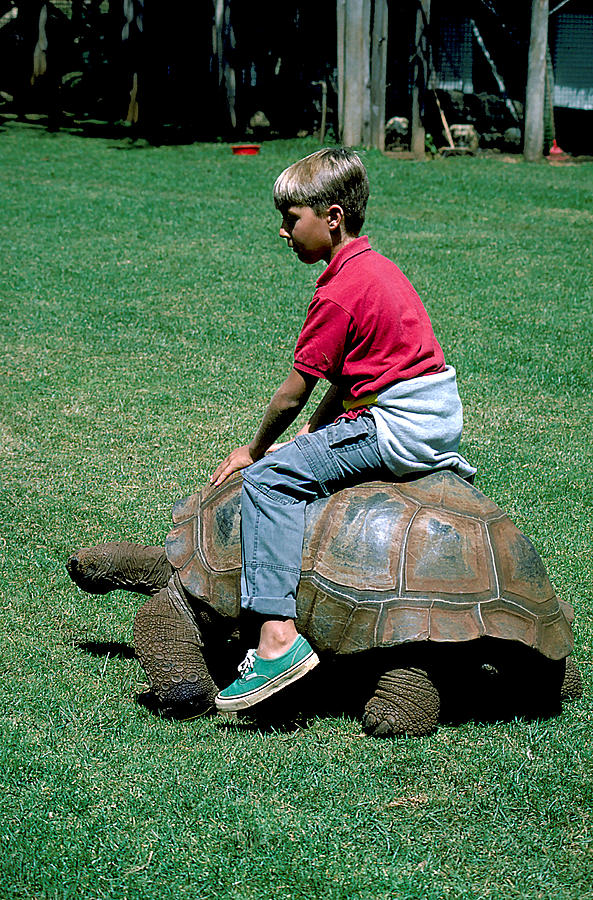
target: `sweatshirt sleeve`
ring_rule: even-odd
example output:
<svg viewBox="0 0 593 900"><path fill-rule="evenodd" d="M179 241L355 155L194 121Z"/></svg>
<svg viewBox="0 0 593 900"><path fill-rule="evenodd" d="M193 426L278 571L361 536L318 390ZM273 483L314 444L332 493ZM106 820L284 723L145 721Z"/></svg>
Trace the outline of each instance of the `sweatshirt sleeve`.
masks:
<svg viewBox="0 0 593 900"><path fill-rule="evenodd" d="M305 322L298 338L294 356L294 368L315 376L330 379L335 375L339 375L345 354L348 335L352 317L340 305L329 299L315 297L309 306Z"/></svg>

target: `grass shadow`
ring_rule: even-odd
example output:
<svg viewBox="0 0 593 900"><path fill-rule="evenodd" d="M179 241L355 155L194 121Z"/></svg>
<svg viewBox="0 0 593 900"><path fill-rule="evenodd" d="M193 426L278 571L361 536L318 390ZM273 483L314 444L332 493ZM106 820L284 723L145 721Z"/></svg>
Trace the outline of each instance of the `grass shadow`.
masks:
<svg viewBox="0 0 593 900"><path fill-rule="evenodd" d="M78 649L95 656L107 656L125 659L133 659L137 657L134 648L125 642L99 641L85 641L77 644Z"/></svg>
<svg viewBox="0 0 593 900"><path fill-rule="evenodd" d="M202 710L197 710L195 706L190 703L178 703L173 706L168 706L161 703L153 691L147 689L134 695L135 702L150 713L159 718L172 721L188 721L200 718L205 718L217 715L217 711L214 705Z"/></svg>

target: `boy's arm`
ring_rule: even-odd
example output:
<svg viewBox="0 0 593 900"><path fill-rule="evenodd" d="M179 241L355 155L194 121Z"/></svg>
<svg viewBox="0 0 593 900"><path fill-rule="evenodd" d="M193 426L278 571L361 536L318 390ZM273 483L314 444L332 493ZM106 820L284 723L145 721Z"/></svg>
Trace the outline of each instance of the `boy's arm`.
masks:
<svg viewBox="0 0 593 900"><path fill-rule="evenodd" d="M300 372L293 368L287 378L271 399L258 430L250 443L237 448L219 465L212 475L210 481L215 486L219 485L234 472L244 468L264 456L266 451L294 420L306 403L318 379L311 375Z"/></svg>
<svg viewBox="0 0 593 900"><path fill-rule="evenodd" d="M323 398L307 423L299 430L298 435L311 433L326 425L331 424L344 410L342 403L344 395L342 390L334 385L330 385Z"/></svg>
<svg viewBox="0 0 593 900"><path fill-rule="evenodd" d="M344 412L342 401L344 395L342 390L335 386L331 385L316 409L308 421L300 428L295 437L302 435L311 433L333 422L340 414ZM268 452L275 450L289 442L288 440L268 447Z"/></svg>
<svg viewBox="0 0 593 900"><path fill-rule="evenodd" d="M302 434L308 434L321 428L325 425L331 425L345 409L342 404L343 392L338 388L332 384L326 392L321 402L309 420L297 432L294 437L298 437ZM290 441L282 441L278 444L274 444L265 451L268 453L290 443Z"/></svg>

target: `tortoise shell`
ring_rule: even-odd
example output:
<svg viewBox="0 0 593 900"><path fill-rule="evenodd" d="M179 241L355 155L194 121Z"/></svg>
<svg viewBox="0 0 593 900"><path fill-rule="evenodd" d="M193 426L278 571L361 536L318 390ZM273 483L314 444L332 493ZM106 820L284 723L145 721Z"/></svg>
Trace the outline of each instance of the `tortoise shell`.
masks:
<svg viewBox="0 0 593 900"><path fill-rule="evenodd" d="M297 626L318 650L346 654L413 641L469 641L485 636L522 642L552 659L562 659L572 652L571 605L558 600L536 549L495 503L453 473L446 470L405 482L372 482L345 489L307 506L301 580L297 600ZM204 600L226 617L238 617L240 609L240 474L216 488L210 488L179 501L173 509L174 526L165 543L166 554L189 595Z"/></svg>

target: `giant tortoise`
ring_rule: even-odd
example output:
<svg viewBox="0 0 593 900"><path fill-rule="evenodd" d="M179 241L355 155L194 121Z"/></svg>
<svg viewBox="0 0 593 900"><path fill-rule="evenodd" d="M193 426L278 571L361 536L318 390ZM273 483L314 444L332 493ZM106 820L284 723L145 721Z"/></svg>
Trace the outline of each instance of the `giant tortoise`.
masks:
<svg viewBox="0 0 593 900"><path fill-rule="evenodd" d="M448 470L408 481L362 483L308 505L301 577L297 603L297 626L320 655L322 665L304 681L330 679L337 665L341 676L333 680L332 691L360 694L364 730L374 734L426 734L437 725L443 690L459 700L472 695L479 706L485 696L502 696L536 710L558 710L561 699L580 695L580 676L572 659L572 607L557 598L536 549L495 503ZM121 588L151 595L134 619L135 650L160 708L200 711L211 708L218 689L215 680L233 652L242 656L246 647L230 638L249 625L249 615L240 615L240 474L216 488L209 487L180 501L173 508L174 527L162 548L114 542L78 551L66 564L73 580L84 589L98 594Z"/></svg>

